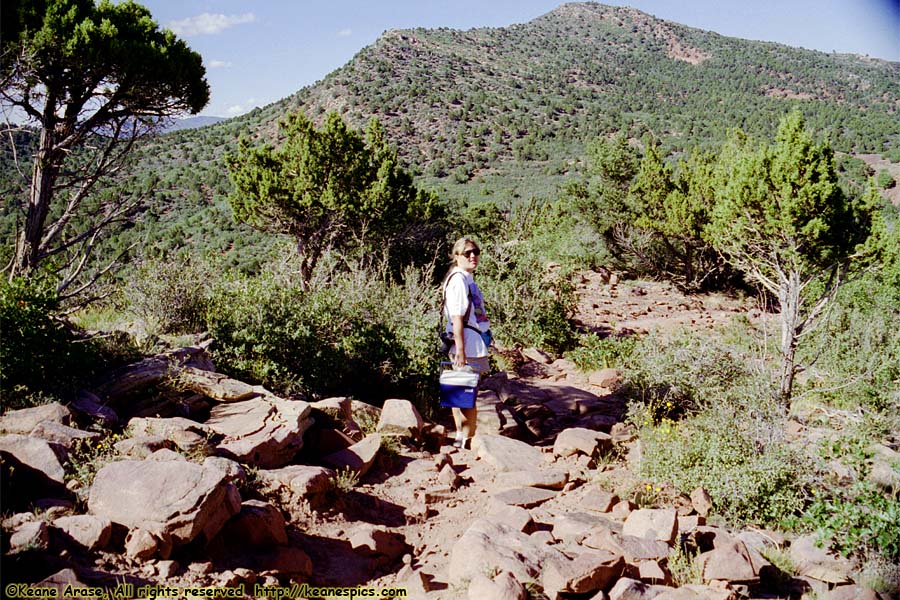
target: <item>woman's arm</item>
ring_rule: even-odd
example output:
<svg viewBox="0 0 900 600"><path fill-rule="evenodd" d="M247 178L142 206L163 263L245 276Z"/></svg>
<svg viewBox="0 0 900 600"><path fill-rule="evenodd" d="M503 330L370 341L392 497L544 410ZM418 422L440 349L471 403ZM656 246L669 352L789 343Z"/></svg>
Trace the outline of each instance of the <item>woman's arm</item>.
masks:
<svg viewBox="0 0 900 600"><path fill-rule="evenodd" d="M464 331L465 325L463 319L464 319L464 315L452 315L451 319L454 338L456 351L454 358L454 366L459 367L465 366L466 361Z"/></svg>

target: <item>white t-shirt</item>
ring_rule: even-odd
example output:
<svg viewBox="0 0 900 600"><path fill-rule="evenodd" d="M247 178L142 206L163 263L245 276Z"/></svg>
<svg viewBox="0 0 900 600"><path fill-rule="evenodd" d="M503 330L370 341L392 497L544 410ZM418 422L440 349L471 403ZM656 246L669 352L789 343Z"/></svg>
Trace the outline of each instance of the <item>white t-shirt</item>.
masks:
<svg viewBox="0 0 900 600"><path fill-rule="evenodd" d="M465 316L471 297L472 309L469 313L468 322L469 327L464 328L465 351L466 357L487 357L490 351L478 331L487 332L490 328L490 323L485 311L484 299L480 290L474 280L472 274L456 266L448 278L445 289L445 315L447 319L446 331L452 334L452 323L451 316ZM455 345L450 350L451 355L456 353Z"/></svg>

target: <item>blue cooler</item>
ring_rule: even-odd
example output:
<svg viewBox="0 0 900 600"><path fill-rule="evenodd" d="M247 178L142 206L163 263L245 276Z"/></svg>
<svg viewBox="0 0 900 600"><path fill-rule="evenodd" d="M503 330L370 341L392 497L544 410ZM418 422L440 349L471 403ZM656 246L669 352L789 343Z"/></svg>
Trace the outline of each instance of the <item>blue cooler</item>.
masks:
<svg viewBox="0 0 900 600"><path fill-rule="evenodd" d="M474 408L478 388L479 374L469 371L446 370L441 372L439 379L440 403L442 407Z"/></svg>

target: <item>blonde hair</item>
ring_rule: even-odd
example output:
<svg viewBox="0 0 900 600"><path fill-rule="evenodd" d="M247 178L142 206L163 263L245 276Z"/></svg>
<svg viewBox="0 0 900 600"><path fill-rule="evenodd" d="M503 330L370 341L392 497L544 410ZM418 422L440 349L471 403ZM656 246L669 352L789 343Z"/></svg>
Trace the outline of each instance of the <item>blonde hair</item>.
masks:
<svg viewBox="0 0 900 600"><path fill-rule="evenodd" d="M452 247L450 258L451 263L455 262L455 257L462 254L466 248L467 245L471 245L480 251L480 247L477 242L467 237L461 237L456 241Z"/></svg>

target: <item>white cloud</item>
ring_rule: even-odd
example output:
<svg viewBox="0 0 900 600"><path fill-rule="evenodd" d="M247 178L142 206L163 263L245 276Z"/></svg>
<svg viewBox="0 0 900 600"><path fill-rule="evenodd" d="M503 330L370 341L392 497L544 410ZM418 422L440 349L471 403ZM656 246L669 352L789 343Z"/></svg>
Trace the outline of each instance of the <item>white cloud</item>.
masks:
<svg viewBox="0 0 900 600"><path fill-rule="evenodd" d="M240 15L229 15L204 13L196 16L177 21L173 21L168 24L169 29L180 36L205 35L214 35L237 25L254 22L257 20L255 14L247 13Z"/></svg>
<svg viewBox="0 0 900 600"><path fill-rule="evenodd" d="M352 30L348 28L340 30L336 34L340 37L348 37L352 35Z"/></svg>
<svg viewBox="0 0 900 600"><path fill-rule="evenodd" d="M210 60L207 66L211 69L220 68L229 68L233 66L233 63L229 61L215 60Z"/></svg>
<svg viewBox="0 0 900 600"><path fill-rule="evenodd" d="M246 113L258 107L258 102L256 98L249 98L244 103L231 106L226 109L226 114L230 117L238 116Z"/></svg>

